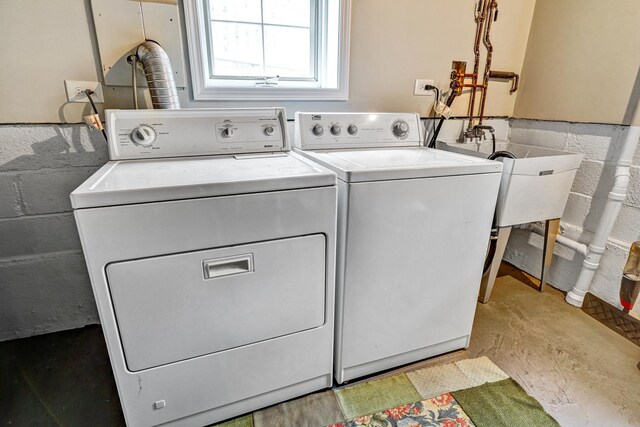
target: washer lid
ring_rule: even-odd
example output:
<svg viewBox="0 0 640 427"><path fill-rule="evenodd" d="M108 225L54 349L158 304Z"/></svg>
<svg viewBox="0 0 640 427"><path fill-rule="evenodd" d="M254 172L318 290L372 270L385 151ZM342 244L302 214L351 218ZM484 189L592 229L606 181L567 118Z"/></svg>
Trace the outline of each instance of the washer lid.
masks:
<svg viewBox="0 0 640 427"><path fill-rule="evenodd" d="M110 161L70 194L73 208L83 208L175 200L216 196L286 190L335 185L336 181L335 174L293 153L277 153L273 154L242 155L218 157L182 158L147 160Z"/></svg>
<svg viewBox="0 0 640 427"><path fill-rule="evenodd" d="M397 148L382 149L359 149L335 151L308 151L300 152L337 173L339 179L348 182L358 182L432 177L488 173L500 173L503 163L439 150L420 147Z"/></svg>

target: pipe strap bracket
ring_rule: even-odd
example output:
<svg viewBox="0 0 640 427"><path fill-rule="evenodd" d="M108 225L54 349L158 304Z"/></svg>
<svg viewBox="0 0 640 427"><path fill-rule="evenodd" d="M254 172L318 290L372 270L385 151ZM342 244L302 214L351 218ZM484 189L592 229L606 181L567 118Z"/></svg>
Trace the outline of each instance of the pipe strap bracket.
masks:
<svg viewBox="0 0 640 427"><path fill-rule="evenodd" d="M590 269L588 270L596 271L600 264L598 259L598 262L591 262L586 259L584 259L583 262L583 268Z"/></svg>
<svg viewBox="0 0 640 427"><path fill-rule="evenodd" d="M612 191L608 194L608 199L618 202L624 202L626 199L626 195L627 197L626 191L623 193L619 193Z"/></svg>
<svg viewBox="0 0 640 427"><path fill-rule="evenodd" d="M601 247L590 244L588 247L589 251L595 254L602 255L605 251L605 247Z"/></svg>

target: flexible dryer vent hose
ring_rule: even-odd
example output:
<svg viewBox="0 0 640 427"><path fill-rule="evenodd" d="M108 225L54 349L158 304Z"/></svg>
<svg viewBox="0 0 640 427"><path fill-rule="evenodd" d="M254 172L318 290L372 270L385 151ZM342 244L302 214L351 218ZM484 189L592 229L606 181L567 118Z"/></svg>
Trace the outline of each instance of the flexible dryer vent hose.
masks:
<svg viewBox="0 0 640 427"><path fill-rule="evenodd" d="M136 52L137 59L142 63L149 90L152 103L154 109L179 109L180 107L174 76L170 61L168 56L164 49L157 43L148 39L137 47Z"/></svg>

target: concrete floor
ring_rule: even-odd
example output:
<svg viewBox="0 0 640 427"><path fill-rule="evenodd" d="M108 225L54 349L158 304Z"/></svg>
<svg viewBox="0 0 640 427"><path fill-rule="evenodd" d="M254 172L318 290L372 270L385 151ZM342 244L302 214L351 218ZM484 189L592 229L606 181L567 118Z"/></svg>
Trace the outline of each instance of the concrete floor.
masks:
<svg viewBox="0 0 640 427"><path fill-rule="evenodd" d="M640 358L640 349L582 312L564 303L563 294L549 287L542 294L533 289L534 281L514 268L505 265L489 303L478 307L470 348L383 373L379 377L472 357L487 356L543 404L545 409L563 426L640 426L640 373L636 366ZM0 343L0 418L4 425L21 426L86 426L118 426L124 424L103 338L99 325L81 329Z"/></svg>

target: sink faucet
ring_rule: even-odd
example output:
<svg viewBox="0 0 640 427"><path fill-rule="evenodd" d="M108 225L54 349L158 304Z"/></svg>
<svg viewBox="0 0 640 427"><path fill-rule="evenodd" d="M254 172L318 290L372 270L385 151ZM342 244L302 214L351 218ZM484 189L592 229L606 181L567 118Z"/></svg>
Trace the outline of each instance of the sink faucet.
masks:
<svg viewBox="0 0 640 427"><path fill-rule="evenodd" d="M472 128L464 130L464 140L469 139L470 139L472 143L473 141L477 139L479 144L481 140L485 135L485 133L483 129L485 126L483 126L477 125Z"/></svg>
<svg viewBox="0 0 640 427"><path fill-rule="evenodd" d="M495 128L489 125L477 125L472 128L472 132L476 133L480 135L486 139L485 134L485 130L488 130L490 132L492 139L492 154L496 152L496 145ZM466 132L465 135L466 137ZM479 140L479 135L478 138Z"/></svg>

